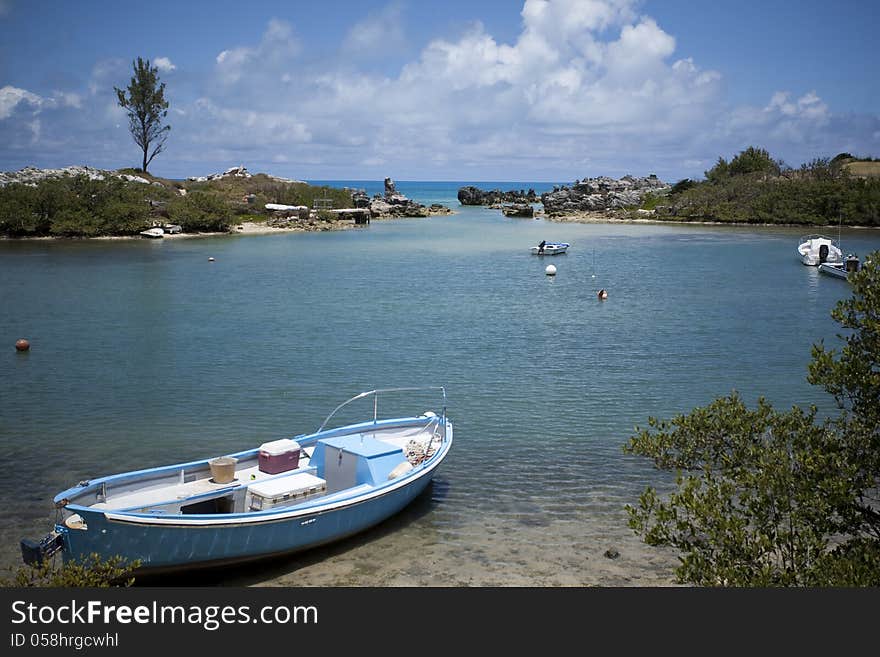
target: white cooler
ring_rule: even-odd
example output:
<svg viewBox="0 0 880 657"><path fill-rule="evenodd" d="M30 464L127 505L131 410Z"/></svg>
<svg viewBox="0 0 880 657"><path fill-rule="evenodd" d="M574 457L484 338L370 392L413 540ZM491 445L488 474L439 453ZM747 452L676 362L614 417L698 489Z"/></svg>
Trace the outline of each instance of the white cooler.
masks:
<svg viewBox="0 0 880 657"><path fill-rule="evenodd" d="M265 510L284 505L288 505L321 495L326 492L326 480L309 473L298 473L253 484L248 487L248 492L250 499L249 508L253 511Z"/></svg>

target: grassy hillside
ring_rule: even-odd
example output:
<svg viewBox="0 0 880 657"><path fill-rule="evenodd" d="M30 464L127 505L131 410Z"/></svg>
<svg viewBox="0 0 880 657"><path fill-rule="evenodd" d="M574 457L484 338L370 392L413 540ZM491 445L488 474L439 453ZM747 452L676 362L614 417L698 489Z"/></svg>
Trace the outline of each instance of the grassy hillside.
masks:
<svg viewBox="0 0 880 657"><path fill-rule="evenodd" d="M852 176L866 178L880 178L880 161L865 161L853 160L843 164L844 167Z"/></svg>
<svg viewBox="0 0 880 657"><path fill-rule="evenodd" d="M723 157L707 172L705 181L682 180L677 183L666 197L648 199L655 218L682 221L701 221L764 224L825 225L880 226L880 174L880 162L857 160L845 154L829 159L818 158L795 169L773 159L765 150L751 147L737 154L729 163Z"/></svg>
<svg viewBox="0 0 880 657"><path fill-rule="evenodd" d="M154 224L172 223L181 225L185 232L208 232L227 231L244 220L259 221L267 219L266 203L313 206L314 199L330 199L334 208L351 207L351 193L341 189L277 180L263 173L248 177L228 177L204 182L167 180L132 169L124 169L116 172L148 179L151 183L127 181L117 177L93 181L84 176L70 176L47 178L36 184L11 183L0 187L0 235L13 237L44 236L82 237L135 235Z"/></svg>

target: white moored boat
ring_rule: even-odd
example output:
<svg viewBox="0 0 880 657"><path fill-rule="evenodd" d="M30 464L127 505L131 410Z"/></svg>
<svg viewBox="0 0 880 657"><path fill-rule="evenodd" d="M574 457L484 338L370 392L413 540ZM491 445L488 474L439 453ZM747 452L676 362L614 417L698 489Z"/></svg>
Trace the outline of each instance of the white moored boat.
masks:
<svg viewBox="0 0 880 657"><path fill-rule="evenodd" d="M536 246L531 247L531 253L538 255L554 255L564 253L566 252L570 245L569 243L549 242L542 241L541 243Z"/></svg>
<svg viewBox="0 0 880 657"><path fill-rule="evenodd" d="M797 249L798 255L804 265L813 266L817 266L825 262L843 264L843 254L837 241L824 235L814 234L801 237Z"/></svg>
<svg viewBox="0 0 880 657"><path fill-rule="evenodd" d="M160 227L154 227L140 232L140 235L149 238L160 238L164 237L165 231Z"/></svg>

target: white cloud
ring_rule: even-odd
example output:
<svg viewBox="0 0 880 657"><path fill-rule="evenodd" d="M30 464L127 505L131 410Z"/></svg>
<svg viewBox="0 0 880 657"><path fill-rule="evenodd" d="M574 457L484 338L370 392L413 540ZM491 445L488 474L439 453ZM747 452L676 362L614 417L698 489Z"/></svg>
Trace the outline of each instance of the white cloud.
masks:
<svg viewBox="0 0 880 657"><path fill-rule="evenodd" d="M232 85L247 77L263 78L261 71L275 70L280 65L288 65L300 50L301 46L294 34L292 26L287 22L273 18L269 22L260 42L255 46L241 46L221 51L216 57L216 70L221 82L227 85Z"/></svg>
<svg viewBox="0 0 880 657"><path fill-rule="evenodd" d="M163 164L180 152L188 160L276 164L278 174L296 177L339 177L382 174L382 168L422 177L497 179L510 173L535 179L665 172L695 177L721 155L729 157L748 145L758 145L785 159L858 149L880 131L880 119L865 116L861 122L834 117L820 90L776 93L764 105L731 107L724 96L721 72L707 69L687 52L678 52L677 40L650 16L640 14L640 0L524 0L520 33L505 42L475 21L454 34L425 43L416 54L402 61L398 53L408 52L402 5L395 1L374 13L353 19L353 25L336 44L338 52L304 50L293 24L272 18L259 36L217 50L212 75L200 78L198 88L188 88L186 79L175 80L172 134ZM76 121L81 132L92 137L118 124L113 134L126 138L124 111L116 105L112 87L126 85L131 74L131 61L112 59L95 64L86 90L38 94L8 86L0 90L0 117L8 135L37 135L42 142L69 140L76 132L59 120ZM375 58L397 52L394 67L378 73ZM163 70L173 70L174 64L162 56L153 62ZM41 126L26 126L40 113Z"/></svg>
<svg viewBox="0 0 880 657"><path fill-rule="evenodd" d="M251 132L256 143L268 138L260 124L273 125L282 138L319 158L331 156L346 162L435 162L451 168L457 161L494 164L522 156L522 143L540 147L538 158L556 159L559 169L567 162L582 161L584 151L599 163L620 155L621 149L660 150L676 135L699 129L701 123L711 126L720 91L720 73L702 70L690 59L673 60L676 41L651 18L635 14L636 0L526 0L522 10L522 31L512 43L500 42L476 21L454 39L436 39L425 45L415 59L403 65L398 76L367 74L357 66L365 47L393 37L399 25L400 6L393 4L355 24L339 47L349 60L336 67L315 68L295 59L299 51L291 25L272 20L259 42L226 49L217 56L217 86L209 95L217 116L236 117L238 133ZM212 138L225 133L211 126ZM278 107L287 107L283 122ZM297 84L278 84L293 79Z"/></svg>
<svg viewBox="0 0 880 657"><path fill-rule="evenodd" d="M34 144L38 142L41 136L42 128L41 122L39 118L36 118L31 121L26 123L27 128L31 131L31 143Z"/></svg>
<svg viewBox="0 0 880 657"><path fill-rule="evenodd" d="M61 104L66 107L70 107L78 109L82 109L83 105L83 99L80 94L71 92L56 92L55 95Z"/></svg>
<svg viewBox="0 0 880 657"><path fill-rule="evenodd" d="M90 94L94 96L112 89L114 86L125 87L132 74L131 64L120 58L114 58L100 61L93 66L90 79L87 86Z"/></svg>
<svg viewBox="0 0 880 657"><path fill-rule="evenodd" d="M171 61L168 57L157 57L152 61L152 65L156 67L159 71L164 72L169 72L175 70L177 67Z"/></svg>
<svg viewBox="0 0 880 657"><path fill-rule="evenodd" d="M44 105L45 101L42 97L29 91L8 85L0 88L0 120L9 118L19 104L24 103L30 106L33 110L38 111Z"/></svg>
<svg viewBox="0 0 880 657"><path fill-rule="evenodd" d="M386 6L377 12L360 21L350 28L342 45L343 50L350 53L356 53L360 56L373 56L380 53L391 52L402 47L406 40L402 20L402 8L400 4L395 2Z"/></svg>

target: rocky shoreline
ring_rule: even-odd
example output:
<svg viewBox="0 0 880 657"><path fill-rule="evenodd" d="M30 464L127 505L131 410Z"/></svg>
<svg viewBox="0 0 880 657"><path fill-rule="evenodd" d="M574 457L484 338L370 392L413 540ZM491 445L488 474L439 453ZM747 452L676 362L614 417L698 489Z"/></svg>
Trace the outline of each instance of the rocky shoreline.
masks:
<svg viewBox="0 0 880 657"><path fill-rule="evenodd" d="M171 239L210 235L237 234L265 234L285 232L344 230L369 223L374 219L411 218L454 214L453 210L440 204L424 205L414 201L397 191L393 180L387 177L384 182L384 194L377 194L370 198L364 190L344 188L340 190L348 193L351 203L345 207L333 207L333 201L322 207L317 199L313 207L266 203L261 207L256 204L257 193L248 193L242 198L228 199L233 205L251 209L245 214L266 216L265 222L246 219L230 225L229 230L222 232L180 232L163 236ZM310 185L306 182L262 174L252 174L242 165L215 174L188 177L186 181L159 179L149 175L139 176L123 171L113 171L84 166L72 166L55 169L40 169L28 166L14 172L0 172L0 189L12 183L35 187L46 180L79 177L99 181L117 179L130 183L163 187L164 200L150 201L155 226L161 226L163 211L168 195L188 196L187 183L235 183L241 190L241 183L255 177L254 191L266 189L265 182L298 185ZM100 235L81 239L141 239L140 235ZM15 237L0 235L0 239L58 239L58 236L42 235ZM343 203L337 194L336 205ZM80 237L65 237L65 239L80 239Z"/></svg>
<svg viewBox="0 0 880 657"><path fill-rule="evenodd" d="M572 186L555 187L552 192L546 192L541 195L541 201L548 216L556 216L599 211L622 210L640 205L647 194L664 194L672 187L652 174L642 178L628 175L618 179L607 177L587 178L576 180Z"/></svg>
<svg viewBox="0 0 880 657"><path fill-rule="evenodd" d="M395 182L390 178L384 178L384 194L375 194L371 199L364 189L351 190L354 208L369 210L371 218L425 217L439 215L454 214L451 209L439 204L434 204L427 206L418 203L408 198L396 190Z"/></svg>

